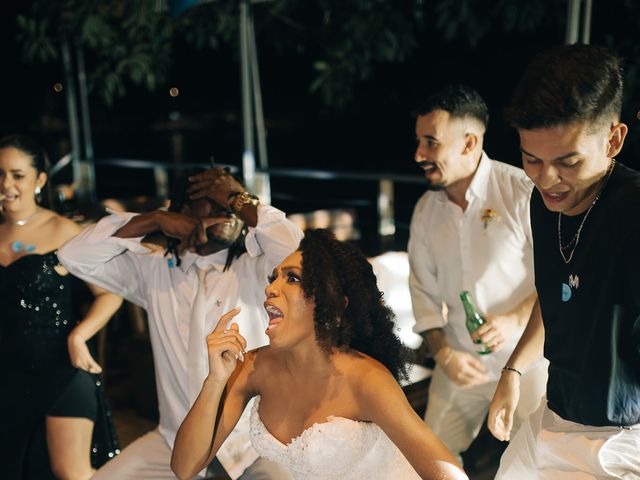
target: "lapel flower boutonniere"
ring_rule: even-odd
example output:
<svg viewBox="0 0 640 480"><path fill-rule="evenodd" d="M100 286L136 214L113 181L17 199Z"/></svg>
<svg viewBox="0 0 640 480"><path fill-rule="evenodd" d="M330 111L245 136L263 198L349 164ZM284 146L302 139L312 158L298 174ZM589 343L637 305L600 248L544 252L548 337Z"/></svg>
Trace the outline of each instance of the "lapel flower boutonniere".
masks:
<svg viewBox="0 0 640 480"><path fill-rule="evenodd" d="M482 209L481 220L483 223L483 230L486 232L490 223L496 222L501 220L500 216L497 212L490 208L487 208L483 210Z"/></svg>

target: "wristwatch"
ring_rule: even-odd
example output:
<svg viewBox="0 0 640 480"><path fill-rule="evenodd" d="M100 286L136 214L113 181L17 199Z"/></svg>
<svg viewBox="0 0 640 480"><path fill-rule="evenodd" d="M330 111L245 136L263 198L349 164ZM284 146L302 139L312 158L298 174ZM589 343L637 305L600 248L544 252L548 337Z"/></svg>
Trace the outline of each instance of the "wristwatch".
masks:
<svg viewBox="0 0 640 480"><path fill-rule="evenodd" d="M258 206L260 202L258 197L245 191L230 195L229 208L232 211L237 214L240 214L241 210L248 204L250 204L256 207Z"/></svg>

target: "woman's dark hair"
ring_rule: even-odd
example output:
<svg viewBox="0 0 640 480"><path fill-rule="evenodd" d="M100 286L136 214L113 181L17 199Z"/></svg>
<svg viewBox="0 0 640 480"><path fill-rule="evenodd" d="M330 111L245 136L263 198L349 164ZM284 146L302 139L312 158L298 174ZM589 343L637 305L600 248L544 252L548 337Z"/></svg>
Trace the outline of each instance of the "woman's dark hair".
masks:
<svg viewBox="0 0 640 480"><path fill-rule="evenodd" d="M588 45L574 44L561 46L538 55L531 61L516 88L510 104L506 111L507 120L516 128L527 129L547 128L578 122L589 122L592 128L598 128L619 119L622 105L623 78L621 60L611 49Z"/></svg>
<svg viewBox="0 0 640 480"><path fill-rule="evenodd" d="M37 174L44 173L48 175L50 166L48 157L45 150L35 141L29 137L19 134L12 134L4 137L0 139L0 149L9 148L14 148L31 158L31 166L36 169ZM52 204L49 186L49 182L47 180L40 194L36 195L36 199L39 204L48 209Z"/></svg>
<svg viewBox="0 0 640 480"><path fill-rule="evenodd" d="M360 251L352 245L337 240L330 231L322 229L307 230L299 247L302 257L302 288L306 298L315 300L314 320L316 336L320 345L327 351L335 347L342 349L352 348L371 356L385 365L397 380L407 377L407 365L410 359L410 351L401 342L394 332L395 328L394 315L391 309L385 305L382 292L377 288L377 281L371 265Z"/></svg>
<svg viewBox="0 0 640 480"><path fill-rule="evenodd" d="M177 213L180 213L184 205L189 203L190 199L187 190L191 184L188 179L190 176L207 171L203 168L198 169L192 169L177 176L169 195L169 211ZM248 226L245 224L239 236L234 243L228 247L229 250L225 264L224 271L228 270L235 259L242 255L246 251L245 242L245 238L248 232ZM167 238L168 247L165 255L170 253L175 257L177 266L181 264L181 259L179 255L178 248L180 241L174 238Z"/></svg>

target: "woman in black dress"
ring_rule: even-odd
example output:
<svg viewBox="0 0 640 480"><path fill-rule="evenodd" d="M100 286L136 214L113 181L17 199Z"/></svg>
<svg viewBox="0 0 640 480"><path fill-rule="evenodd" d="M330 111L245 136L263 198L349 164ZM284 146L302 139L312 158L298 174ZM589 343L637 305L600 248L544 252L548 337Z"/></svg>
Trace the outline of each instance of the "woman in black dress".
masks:
<svg viewBox="0 0 640 480"><path fill-rule="evenodd" d="M84 318L75 319L72 312L71 277L58 261L55 250L81 230L77 224L38 204L41 198L46 198L47 160L43 150L27 137L15 135L0 139L0 319L0 412L3 416L0 439L0 466L3 478L10 480L58 478L71 479L89 479L94 472L91 461L98 454L106 454L107 458L117 453L115 435L107 433L110 443L97 445L93 439L94 427L104 433L105 407L104 398L97 375L102 370L90 353L86 341L102 328L119 307L122 299L88 284L95 297Z"/></svg>

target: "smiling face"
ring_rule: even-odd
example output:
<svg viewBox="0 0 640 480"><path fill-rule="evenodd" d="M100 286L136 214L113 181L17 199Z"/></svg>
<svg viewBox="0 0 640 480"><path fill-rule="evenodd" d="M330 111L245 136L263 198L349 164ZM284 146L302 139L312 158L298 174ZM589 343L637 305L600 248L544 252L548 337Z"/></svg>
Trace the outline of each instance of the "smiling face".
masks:
<svg viewBox="0 0 640 480"><path fill-rule="evenodd" d="M469 150L468 133L469 120L462 118L452 118L448 112L443 110L436 110L424 115L418 116L416 123L416 138L418 143L414 157L416 162L422 169L431 189L437 190L453 187L458 183L468 180L473 174L476 168L479 156L474 154Z"/></svg>
<svg viewBox="0 0 640 480"><path fill-rule="evenodd" d="M266 332L270 339L270 346L277 348L291 348L301 343L316 342L314 316L315 302L305 298L302 286L302 253L297 251L285 259L275 270L265 291L267 297L264 306L269 318L269 323Z"/></svg>
<svg viewBox="0 0 640 480"><path fill-rule="evenodd" d="M35 196L36 187L43 188L47 178L45 172L38 173L36 168L32 166L32 158L14 147L0 148L0 199L0 204L5 212L19 216L24 216L33 213L37 207Z"/></svg>
<svg viewBox="0 0 640 480"><path fill-rule="evenodd" d="M532 130L519 129L524 170L540 192L546 207L551 211L564 213L568 215L576 215L586 210L601 189L613 157L621 150L626 132L625 124L616 123L609 128L605 127L592 131L587 124L572 124Z"/></svg>
<svg viewBox="0 0 640 480"><path fill-rule="evenodd" d="M184 205L180 212L198 219L219 216L228 218L225 222L213 225L207 228L207 236L209 240L207 244L197 247L196 252L201 255L206 255L230 246L238 239L244 226L244 222L234 214L230 213L226 210L207 198L199 198L201 199L191 200Z"/></svg>

